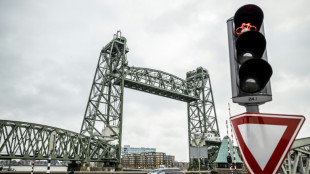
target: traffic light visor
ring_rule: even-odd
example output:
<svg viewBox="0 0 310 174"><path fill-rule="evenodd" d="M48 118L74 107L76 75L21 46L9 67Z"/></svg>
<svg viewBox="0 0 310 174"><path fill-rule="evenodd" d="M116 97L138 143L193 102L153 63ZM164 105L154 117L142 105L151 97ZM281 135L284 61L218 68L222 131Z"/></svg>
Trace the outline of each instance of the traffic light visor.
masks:
<svg viewBox="0 0 310 174"><path fill-rule="evenodd" d="M242 91L248 93L254 93L258 92L264 88L268 82L272 74L272 69L268 62L262 59L251 59L247 61L240 67L239 72L239 86Z"/></svg>
<svg viewBox="0 0 310 174"><path fill-rule="evenodd" d="M236 42L237 60L240 64L242 64L247 60L251 58L261 58L266 48L266 41L264 35L259 32L253 31L248 31L243 33L237 38Z"/></svg>
<svg viewBox="0 0 310 174"><path fill-rule="evenodd" d="M264 16L263 12L260 7L257 6L253 4L249 4L239 8L236 12L234 16L234 19L235 29L242 26L243 23L249 23L257 28L257 31L259 31L263 21Z"/></svg>

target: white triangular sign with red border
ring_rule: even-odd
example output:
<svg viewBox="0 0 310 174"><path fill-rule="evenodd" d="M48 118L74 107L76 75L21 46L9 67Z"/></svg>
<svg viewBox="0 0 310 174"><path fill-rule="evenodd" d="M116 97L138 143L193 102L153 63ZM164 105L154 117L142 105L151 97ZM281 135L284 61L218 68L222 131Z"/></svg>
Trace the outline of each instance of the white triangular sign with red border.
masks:
<svg viewBox="0 0 310 174"><path fill-rule="evenodd" d="M267 174L276 174L278 171L294 141L299 131L305 120L305 117L300 115L269 114L263 113L255 113L247 112L242 114L234 116L230 118L237 141L239 145L242 156L249 173L254 174L259 174L263 173Z"/></svg>

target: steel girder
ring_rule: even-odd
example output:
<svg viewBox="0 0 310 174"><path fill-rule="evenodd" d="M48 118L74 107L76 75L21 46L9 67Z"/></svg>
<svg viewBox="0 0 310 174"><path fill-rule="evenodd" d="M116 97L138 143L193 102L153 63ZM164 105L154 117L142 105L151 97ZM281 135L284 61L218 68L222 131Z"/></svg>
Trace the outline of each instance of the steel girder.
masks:
<svg viewBox="0 0 310 174"><path fill-rule="evenodd" d="M34 159L34 151L38 149L38 157L35 158L39 160L48 159L49 153L51 149L49 149L50 137L52 132L56 131L56 147L52 155L52 159L57 160L73 160L84 161L88 155L89 157L89 161L102 161L108 159L113 159L113 150L111 149L116 149L115 146L110 146L107 144L83 135L67 130L57 128L39 124L15 121L4 120L0 120L0 159ZM90 142L90 151L86 145Z"/></svg>
<svg viewBox="0 0 310 174"><path fill-rule="evenodd" d="M180 78L168 73L161 71L152 69L136 67L128 67L125 74L125 81L124 85L129 88L139 90L145 92L170 98L177 100L188 102L199 100L197 93L195 93L194 89L189 87L186 81Z"/></svg>

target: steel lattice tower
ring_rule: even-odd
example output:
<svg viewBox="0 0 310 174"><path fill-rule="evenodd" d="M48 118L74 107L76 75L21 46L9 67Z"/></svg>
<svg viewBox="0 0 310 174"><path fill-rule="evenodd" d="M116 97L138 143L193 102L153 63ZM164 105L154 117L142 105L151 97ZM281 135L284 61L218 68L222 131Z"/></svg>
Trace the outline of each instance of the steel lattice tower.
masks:
<svg viewBox="0 0 310 174"><path fill-rule="evenodd" d="M196 155L196 150L202 151L206 151L208 157L200 157L203 159L199 162L203 164L209 163L215 160L217 152L219 148L220 142L220 136L215 107L213 95L211 85L210 77L207 71L204 68L200 67L195 70L188 72L186 80L190 88L194 88L197 96L199 96L199 100L192 101L187 103L188 113L188 128L190 161L190 166L192 167L197 166L198 162L197 157L196 159L190 158Z"/></svg>
<svg viewBox="0 0 310 174"><path fill-rule="evenodd" d="M119 35L119 31L112 41L101 50L97 67L91 89L80 133L102 141L107 142L111 145L117 145L114 150L115 154L114 158L120 160L121 151L122 127L123 105L124 83L124 68L127 61L126 58L126 54L128 50L126 46L126 38ZM89 142L88 149L92 148ZM114 147L112 146L108 148Z"/></svg>

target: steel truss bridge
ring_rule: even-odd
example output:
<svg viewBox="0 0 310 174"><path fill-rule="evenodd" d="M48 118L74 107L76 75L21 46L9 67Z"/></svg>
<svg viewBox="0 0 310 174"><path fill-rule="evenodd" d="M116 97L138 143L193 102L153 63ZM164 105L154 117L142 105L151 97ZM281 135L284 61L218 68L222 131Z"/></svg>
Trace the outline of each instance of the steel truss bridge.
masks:
<svg viewBox="0 0 310 174"><path fill-rule="evenodd" d="M52 159L59 160L67 160L87 162L104 162L104 166L111 166L120 167L122 136L124 87L133 89L181 101L187 102L188 124L188 138L189 148L198 145L196 140L205 141L204 145L200 149L207 148L209 157L201 161L211 161L219 146L220 142L219 138L220 136L212 91L209 74L207 70L201 67L186 73L186 80L168 73L158 70L128 66L127 56L128 50L126 38L117 32L112 40L101 50L81 128L80 133L76 133L71 131L54 127L32 123L6 120L0 120L0 159L32 159L34 155L34 150L38 150L39 154L36 159L47 159L51 150L50 141L51 133L56 131L56 149L51 152ZM197 164L197 160L191 160L191 165Z"/></svg>
<svg viewBox="0 0 310 174"><path fill-rule="evenodd" d="M306 138L303 138L295 140L294 144L292 145L291 149L283 163L280 171L284 174L296 174L298 169L301 174L309 174L310 170L310 137Z"/></svg>

